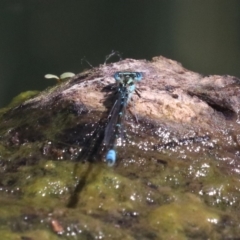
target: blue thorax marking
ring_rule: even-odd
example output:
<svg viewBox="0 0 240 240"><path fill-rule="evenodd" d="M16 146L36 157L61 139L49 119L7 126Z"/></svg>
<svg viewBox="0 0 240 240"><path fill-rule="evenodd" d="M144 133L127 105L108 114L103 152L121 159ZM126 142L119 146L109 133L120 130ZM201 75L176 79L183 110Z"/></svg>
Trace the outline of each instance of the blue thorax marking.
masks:
<svg viewBox="0 0 240 240"><path fill-rule="evenodd" d="M115 150L116 140L119 136L123 140L124 127L122 121L124 120L126 107L128 103L131 98L132 93L134 92L136 88L135 84L142 79L142 73L138 72L116 72L114 75L115 80L117 85L118 95L117 99L114 104L110 112L109 121L105 129L105 134L103 142L107 149L106 160L109 166L114 166L116 159L116 152Z"/></svg>

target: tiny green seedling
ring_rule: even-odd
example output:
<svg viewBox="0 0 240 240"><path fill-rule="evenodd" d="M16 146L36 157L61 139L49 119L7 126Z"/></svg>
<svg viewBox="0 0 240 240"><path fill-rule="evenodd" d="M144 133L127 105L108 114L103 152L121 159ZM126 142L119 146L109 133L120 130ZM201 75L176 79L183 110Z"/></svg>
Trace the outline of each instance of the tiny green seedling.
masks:
<svg viewBox="0 0 240 240"><path fill-rule="evenodd" d="M67 80L67 79L72 77L76 75L75 74L70 72L66 72L62 74L59 76L59 77L55 75L51 74L46 74L44 77L47 79L56 79L58 83L60 83L65 80Z"/></svg>

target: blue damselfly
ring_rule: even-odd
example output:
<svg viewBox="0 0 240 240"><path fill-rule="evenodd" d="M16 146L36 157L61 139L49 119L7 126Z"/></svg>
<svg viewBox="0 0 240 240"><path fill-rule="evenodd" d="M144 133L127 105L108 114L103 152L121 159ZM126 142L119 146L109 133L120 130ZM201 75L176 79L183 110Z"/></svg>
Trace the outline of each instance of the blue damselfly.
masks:
<svg viewBox="0 0 240 240"><path fill-rule="evenodd" d="M125 116L126 109L127 105L130 100L132 95L136 89L135 83L142 79L142 73L138 72L115 72L114 76L117 86L117 91L118 95L116 100L110 112L109 116L109 120L106 127L104 136L103 143L107 149L106 160L109 166L114 166L116 159L116 151L115 149L116 145L116 141L119 137L123 142L124 132L124 127L123 123Z"/></svg>

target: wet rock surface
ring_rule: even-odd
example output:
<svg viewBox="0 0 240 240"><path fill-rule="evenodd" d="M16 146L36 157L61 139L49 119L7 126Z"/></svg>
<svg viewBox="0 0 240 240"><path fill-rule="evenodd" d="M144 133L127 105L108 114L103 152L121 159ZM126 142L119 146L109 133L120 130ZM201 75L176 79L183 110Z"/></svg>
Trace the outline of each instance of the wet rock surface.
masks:
<svg viewBox="0 0 240 240"><path fill-rule="evenodd" d="M151 61L128 59L88 70L33 97L33 92L22 96L6 108L1 110L0 141L0 174L1 235L8 239L16 239L17 235L25 239L208 239L235 239L240 238L239 222L240 192L239 174L240 170L240 127L239 111L240 103L240 80L231 76L203 76L185 69L177 62L161 57L156 57ZM116 71L137 71L143 73L143 80L137 84L138 94L134 94L129 105L124 125L126 132L125 140L122 145L117 146L117 163L113 168L109 168L104 161L105 151L102 141L109 113L116 98L115 82L113 76Z"/></svg>

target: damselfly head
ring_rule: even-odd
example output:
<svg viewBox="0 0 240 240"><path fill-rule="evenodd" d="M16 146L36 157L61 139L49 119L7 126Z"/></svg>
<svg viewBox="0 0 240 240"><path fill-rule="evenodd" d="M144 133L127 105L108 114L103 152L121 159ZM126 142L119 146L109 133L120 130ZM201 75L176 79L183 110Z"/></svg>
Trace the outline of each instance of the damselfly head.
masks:
<svg viewBox="0 0 240 240"><path fill-rule="evenodd" d="M143 77L141 72L117 72L114 74L114 78L116 81L120 81L126 79L130 79L130 78L134 80L135 81L140 81L142 78Z"/></svg>

